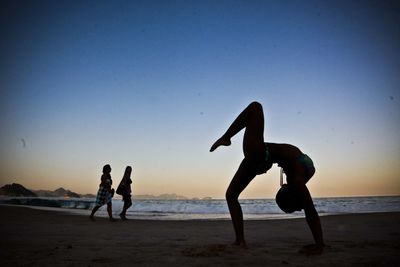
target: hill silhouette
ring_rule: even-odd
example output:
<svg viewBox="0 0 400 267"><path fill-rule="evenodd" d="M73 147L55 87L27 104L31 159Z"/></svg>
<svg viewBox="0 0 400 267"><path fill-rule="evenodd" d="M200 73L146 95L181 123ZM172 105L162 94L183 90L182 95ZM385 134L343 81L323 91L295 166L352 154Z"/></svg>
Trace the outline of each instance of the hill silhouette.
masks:
<svg viewBox="0 0 400 267"><path fill-rule="evenodd" d="M27 189L23 186L19 184L15 183L11 183L13 184L8 184L0 188L0 195L7 196L11 196L30 197L37 197L37 194Z"/></svg>

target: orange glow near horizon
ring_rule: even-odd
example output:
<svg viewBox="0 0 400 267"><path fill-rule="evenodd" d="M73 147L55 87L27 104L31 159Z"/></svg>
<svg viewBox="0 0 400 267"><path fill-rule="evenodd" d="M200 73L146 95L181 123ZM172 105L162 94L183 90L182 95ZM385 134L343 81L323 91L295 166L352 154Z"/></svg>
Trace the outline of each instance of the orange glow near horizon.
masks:
<svg viewBox="0 0 400 267"><path fill-rule="evenodd" d="M308 1L187 1L155 1L106 1L95 8L80 1L50 1L27 4L16 1L7 1L1 6L0 81L1 93L0 184L19 183L30 189L54 189L61 187L80 193L97 193L103 164L111 164L114 187L118 184L127 165L133 166L133 194L154 194L174 193L188 197L205 197L222 198L243 156L241 148L243 130L232 139L232 145L209 153L210 147L226 130L239 113L254 100L262 104L265 118L264 141L294 144L313 159L317 172L308 185L313 197L376 195L400 195L400 66L399 12L386 1L318 1L318 5ZM275 166L268 174L256 177L242 194L241 198L273 198L279 187L279 169Z"/></svg>

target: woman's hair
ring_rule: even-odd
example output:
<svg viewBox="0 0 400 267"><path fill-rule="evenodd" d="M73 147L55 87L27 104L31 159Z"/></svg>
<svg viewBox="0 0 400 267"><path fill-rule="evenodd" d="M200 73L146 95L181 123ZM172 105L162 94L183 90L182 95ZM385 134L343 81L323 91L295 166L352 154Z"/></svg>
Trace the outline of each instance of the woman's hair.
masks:
<svg viewBox="0 0 400 267"><path fill-rule="evenodd" d="M132 170L132 167L131 166L127 166L124 173L123 179L129 178L131 174Z"/></svg>
<svg viewBox="0 0 400 267"><path fill-rule="evenodd" d="M302 200L296 189L292 186L284 183L276 195L276 202L280 209L286 213L292 213L296 211L301 211L303 207L302 206Z"/></svg>
<svg viewBox="0 0 400 267"><path fill-rule="evenodd" d="M107 164L103 166L103 173L107 173L111 171L111 166L108 164Z"/></svg>

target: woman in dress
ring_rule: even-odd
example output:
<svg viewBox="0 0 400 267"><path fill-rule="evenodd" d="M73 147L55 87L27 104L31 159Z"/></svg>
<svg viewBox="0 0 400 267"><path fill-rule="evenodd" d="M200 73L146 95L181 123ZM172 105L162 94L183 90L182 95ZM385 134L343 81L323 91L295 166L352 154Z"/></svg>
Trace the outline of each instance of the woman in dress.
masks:
<svg viewBox="0 0 400 267"><path fill-rule="evenodd" d="M101 182L99 186L99 188L96 199L96 205L93 209L91 213L90 218L93 222L94 220L94 215L99 208L105 204L107 204L107 210L109 217L110 221L112 222L117 221L113 218L112 213L112 198L114 194L114 190L112 187L112 179L110 174L111 172L111 168L109 164L108 164L103 167L103 173L101 177Z"/></svg>

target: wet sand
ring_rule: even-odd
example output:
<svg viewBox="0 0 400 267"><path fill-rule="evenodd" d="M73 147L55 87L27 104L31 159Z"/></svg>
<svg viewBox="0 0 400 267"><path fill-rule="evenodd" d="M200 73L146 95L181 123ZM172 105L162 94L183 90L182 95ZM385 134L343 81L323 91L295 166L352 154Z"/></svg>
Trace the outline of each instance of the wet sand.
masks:
<svg viewBox="0 0 400 267"><path fill-rule="evenodd" d="M0 266L333 266L397 266L400 259L400 213L352 214L320 217L327 247L322 255L307 256L298 252L301 247L314 242L304 219L257 221L245 221L245 232L249 248L245 249L229 246L234 237L231 221L163 221L135 220L111 222L104 218L97 218L96 222L89 221L89 217L51 211L46 211L14 206L0 206L1 215L0 220L1 237L0 242Z"/></svg>

